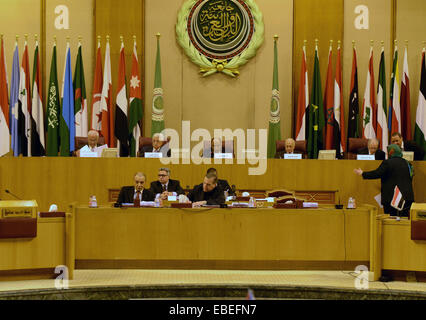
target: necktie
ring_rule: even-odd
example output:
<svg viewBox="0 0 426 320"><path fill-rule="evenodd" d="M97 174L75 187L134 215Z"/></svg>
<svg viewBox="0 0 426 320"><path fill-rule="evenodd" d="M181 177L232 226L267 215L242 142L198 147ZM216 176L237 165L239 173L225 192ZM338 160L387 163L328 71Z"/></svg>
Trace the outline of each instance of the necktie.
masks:
<svg viewBox="0 0 426 320"><path fill-rule="evenodd" d="M167 186L166 185L162 185L162 189L164 191L162 192L167 191Z"/></svg>
<svg viewBox="0 0 426 320"><path fill-rule="evenodd" d="M140 196L141 192L139 190L138 192L137 190L136 195L134 199L134 207L140 207Z"/></svg>

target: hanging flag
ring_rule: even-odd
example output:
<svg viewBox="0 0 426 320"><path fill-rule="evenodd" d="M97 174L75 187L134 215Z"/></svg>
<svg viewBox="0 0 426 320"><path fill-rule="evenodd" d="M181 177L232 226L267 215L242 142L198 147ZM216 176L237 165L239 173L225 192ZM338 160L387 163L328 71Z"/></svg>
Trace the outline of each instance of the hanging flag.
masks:
<svg viewBox="0 0 426 320"><path fill-rule="evenodd" d="M334 128L333 147L336 151L336 154L342 156L342 153L346 151L346 141L344 125L344 112L343 105L342 82L342 75L341 52L340 41L338 41L336 71L334 87Z"/></svg>
<svg viewBox="0 0 426 320"><path fill-rule="evenodd" d="M15 157L19 156L21 152L20 145L20 137L18 134L18 125L19 95L20 75L19 58L18 39L16 39L13 60L10 96L9 117L9 121L11 128L11 146Z"/></svg>
<svg viewBox="0 0 426 320"><path fill-rule="evenodd" d="M62 88L62 103L61 107L59 127L60 139L60 156L70 156L70 153L75 150L75 123L74 98L74 94L71 65L71 56L70 47L68 41L66 50L64 72Z"/></svg>
<svg viewBox="0 0 426 320"><path fill-rule="evenodd" d="M139 123L142 119L143 115L142 102L141 79L139 69L139 65L137 56L136 37L134 37L134 44L132 60L132 71L130 83L130 97L129 120L130 146L130 156L134 158L137 154L139 144L139 140L141 133Z"/></svg>
<svg viewBox="0 0 426 320"><path fill-rule="evenodd" d="M278 76L278 64L277 41L278 37L274 37L274 57L273 76L272 95L270 108L270 112L269 127L268 135L267 158L274 158L276 153L276 141L281 140L280 119L280 98Z"/></svg>
<svg viewBox="0 0 426 320"><path fill-rule="evenodd" d="M31 116L32 112L31 107L31 98L30 79L29 62L27 40L25 40L24 49L20 74L20 82L18 104L18 133L20 145L20 151L23 156L31 156Z"/></svg>
<svg viewBox="0 0 426 320"><path fill-rule="evenodd" d="M92 96L92 114L91 129L97 131L101 134L101 118L102 116L100 102L101 104L102 88L103 82L101 54L100 37L98 37L98 46L96 58L96 63L94 76Z"/></svg>
<svg viewBox="0 0 426 320"><path fill-rule="evenodd" d="M325 140L326 142L325 147L328 151L333 148L333 135L335 119L334 116L334 110L333 106L334 102L334 92L332 68L332 41L330 41L329 55L328 60L328 66L326 80L326 85L324 95L324 99L323 103L324 109L324 116L326 120Z"/></svg>
<svg viewBox="0 0 426 320"><path fill-rule="evenodd" d="M399 78L398 55L398 50L395 42L395 47L393 64L393 68L391 78L390 98L389 115L388 124L390 133L392 134L396 132L401 133L401 112L400 108L399 85Z"/></svg>
<svg viewBox="0 0 426 320"><path fill-rule="evenodd" d="M308 139L308 145L307 149L309 158L314 159L318 158L319 150L322 150L324 146L324 136L323 134L325 123L323 108L323 102L321 84L320 68L319 64L318 47L318 42L316 41L313 79L311 101L309 112L308 128L309 132Z"/></svg>
<svg viewBox="0 0 426 320"><path fill-rule="evenodd" d="M412 140L411 121L410 98L409 72L408 69L408 50L406 45L405 49L403 71L401 86L401 95L400 99L401 117L401 134L404 140Z"/></svg>
<svg viewBox="0 0 426 320"><path fill-rule="evenodd" d="M155 76L153 96L152 107L152 116L151 137L156 133L160 133L164 130L165 126L164 121L164 115L163 92L162 86L161 67L160 50L160 46L159 39L161 35L157 34L157 50L156 61Z"/></svg>
<svg viewBox="0 0 426 320"><path fill-rule="evenodd" d="M386 85L385 58L384 47L382 44L381 58L380 60L379 75L377 93L377 104L378 102L377 111L377 139L379 140L381 148L387 154L387 148L389 140L388 132L387 119L387 108Z"/></svg>
<svg viewBox="0 0 426 320"><path fill-rule="evenodd" d="M32 127L31 140L31 152L32 156L45 156L45 137L44 116L44 112L42 100L42 88L41 71L39 55L39 45L37 39L36 40L34 57L33 72L32 104L31 129Z"/></svg>
<svg viewBox="0 0 426 320"><path fill-rule="evenodd" d="M426 151L426 65L425 56L426 49L423 47L421 66L421 70L420 89L419 93L417 110L416 115L416 122L415 126L414 139L417 145L421 147ZM426 152L425 153L424 161L426 159Z"/></svg>
<svg viewBox="0 0 426 320"><path fill-rule="evenodd" d="M355 44L353 42L353 56L352 69L350 91L349 103L348 124L348 138L360 138L359 117L359 105L358 82L357 59Z"/></svg>
<svg viewBox="0 0 426 320"><path fill-rule="evenodd" d="M117 91L116 102L115 129L115 136L119 142L120 157L129 157L129 138L128 119L127 115L128 109L127 93L125 72L126 70L125 63L125 59L124 44L122 39L121 45L119 66Z"/></svg>
<svg viewBox="0 0 426 320"><path fill-rule="evenodd" d="M115 145L114 141L113 128L113 116L111 104L111 92L112 88L111 71L110 52L109 37L107 37L107 41L105 55L104 74L102 90L100 107L101 111L101 134L104 138L107 145L112 149Z"/></svg>
<svg viewBox="0 0 426 320"><path fill-rule="evenodd" d="M76 63L75 68L73 85L74 89L74 101L75 123L75 135L79 137L87 137L88 133L88 120L87 99L86 92L84 71L82 51L81 45L81 41L79 38L78 47L78 51Z"/></svg>
<svg viewBox="0 0 426 320"><path fill-rule="evenodd" d="M4 52L4 48L3 35L1 35L1 42L0 65L0 157L6 154L10 151L10 136L9 113L9 106L8 87L7 72L6 61Z"/></svg>
<svg viewBox="0 0 426 320"><path fill-rule="evenodd" d="M53 48L51 64L50 73L48 93L47 104L47 156L58 156L59 148L59 132L60 102L58 81L57 72L57 63L56 44L56 40L53 46Z"/></svg>
<svg viewBox="0 0 426 320"><path fill-rule="evenodd" d="M306 140L306 114L308 113L309 103L308 74L306 64L306 41L303 46L302 57L302 62L300 79L299 86L298 103L297 108L296 131L296 141Z"/></svg>
<svg viewBox="0 0 426 320"><path fill-rule="evenodd" d="M363 138L369 139L376 138L375 128L374 126L375 118L375 114L376 104L374 75L373 60L373 46L371 46L370 50L369 67L367 75L364 97L363 104Z"/></svg>

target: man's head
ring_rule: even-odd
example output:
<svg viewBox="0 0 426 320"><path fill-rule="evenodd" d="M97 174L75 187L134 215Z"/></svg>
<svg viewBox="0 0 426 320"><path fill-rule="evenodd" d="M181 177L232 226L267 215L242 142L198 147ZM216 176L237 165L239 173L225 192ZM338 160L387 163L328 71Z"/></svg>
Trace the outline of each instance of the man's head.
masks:
<svg viewBox="0 0 426 320"><path fill-rule="evenodd" d="M214 153L221 153L222 151L222 140L219 138L215 137L214 139L213 137L211 144L212 142L212 148Z"/></svg>
<svg viewBox="0 0 426 320"><path fill-rule="evenodd" d="M289 138L285 140L285 153L293 153L295 148L295 140L291 138Z"/></svg>
<svg viewBox="0 0 426 320"><path fill-rule="evenodd" d="M203 185L203 191L205 192L209 192L213 190L217 185L217 177L216 175L212 173L208 173L204 178Z"/></svg>
<svg viewBox="0 0 426 320"><path fill-rule="evenodd" d="M170 178L170 169L168 168L160 168L158 174L158 181L162 184L167 184Z"/></svg>
<svg viewBox="0 0 426 320"><path fill-rule="evenodd" d="M369 154L375 154L378 149L379 145L379 141L375 138L372 138L368 140L368 146Z"/></svg>
<svg viewBox="0 0 426 320"><path fill-rule="evenodd" d="M401 134L397 132L396 132L392 134L391 139L391 144L393 144L398 145L402 150L402 147L403 139Z"/></svg>
<svg viewBox="0 0 426 320"><path fill-rule="evenodd" d="M153 135L152 140L152 145L154 149L159 149L161 147L164 140L164 136L162 134L158 133L157 133Z"/></svg>
<svg viewBox="0 0 426 320"><path fill-rule="evenodd" d="M134 178L135 188L137 191L141 191L143 190L146 179L145 173L139 172L135 174Z"/></svg>
<svg viewBox="0 0 426 320"><path fill-rule="evenodd" d="M94 130L90 130L88 133L88 143L89 147L94 148L96 147L99 139L99 134L98 132Z"/></svg>
<svg viewBox="0 0 426 320"><path fill-rule="evenodd" d="M212 167L213 168L209 168L206 173L207 174L213 174L217 176L218 176L217 171L216 169Z"/></svg>

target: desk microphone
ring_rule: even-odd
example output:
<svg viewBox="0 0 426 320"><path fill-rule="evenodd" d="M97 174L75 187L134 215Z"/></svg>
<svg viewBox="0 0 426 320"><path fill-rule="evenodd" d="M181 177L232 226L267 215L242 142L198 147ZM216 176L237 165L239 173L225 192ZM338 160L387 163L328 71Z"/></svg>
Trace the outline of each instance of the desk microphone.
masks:
<svg viewBox="0 0 426 320"><path fill-rule="evenodd" d="M9 194L15 198L19 200L23 200L21 198L12 193L7 189L5 189L5 192Z"/></svg>

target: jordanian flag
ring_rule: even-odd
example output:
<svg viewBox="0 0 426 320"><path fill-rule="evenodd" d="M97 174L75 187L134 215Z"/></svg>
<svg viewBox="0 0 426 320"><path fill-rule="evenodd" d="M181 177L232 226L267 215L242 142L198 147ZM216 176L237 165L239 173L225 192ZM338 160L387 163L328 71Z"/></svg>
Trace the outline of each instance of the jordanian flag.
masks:
<svg viewBox="0 0 426 320"><path fill-rule="evenodd" d="M274 158L276 153L276 141L281 140L280 119L280 96L279 92L278 71L278 63L277 42L277 38L274 41L274 56L273 77L272 94L270 110L269 128L268 135L267 158Z"/></svg>
<svg viewBox="0 0 426 320"><path fill-rule="evenodd" d="M36 47L34 56L33 79L32 102L32 115L31 119L32 123L31 128L32 128L31 141L31 152L32 156L45 156L45 139L44 116L44 112L42 100L42 87L41 72L39 54L39 50L38 41L36 41Z"/></svg>
<svg viewBox="0 0 426 320"><path fill-rule="evenodd" d="M7 71L4 50L3 36L1 36L1 43L0 66L0 157L6 154L10 151L10 140L9 117L9 103L8 92Z"/></svg>
<svg viewBox="0 0 426 320"><path fill-rule="evenodd" d="M385 61L384 48L382 45L379 74L377 93L377 100L378 104L377 109L377 139L379 140L381 148L387 154L387 149L389 138L388 134L387 117L387 111L386 82Z"/></svg>
<svg viewBox="0 0 426 320"><path fill-rule="evenodd" d="M165 126L164 121L164 115L163 94L161 72L160 46L159 41L159 36L157 36L157 49L156 62L155 75L153 96L152 107L152 116L151 137L156 133L160 133L164 130Z"/></svg>
<svg viewBox="0 0 426 320"><path fill-rule="evenodd" d="M120 157L129 157L129 134L127 114L128 103L127 98L126 80L125 71L126 70L125 63L124 42L121 43L120 58L118 76L118 80L116 102L115 129L115 135L119 142Z"/></svg>
<svg viewBox="0 0 426 320"><path fill-rule="evenodd" d="M141 135L141 129L140 131L139 121L141 121L143 116L142 102L141 83L137 53L136 41L135 39L134 44L132 60L132 70L130 82L130 97L129 120L130 146L130 156L134 158L137 154L139 143L139 139Z"/></svg>
<svg viewBox="0 0 426 320"><path fill-rule="evenodd" d="M50 72L47 103L47 156L58 156L59 148L59 124L60 102L58 81L57 72L57 63L56 46L55 42L53 49Z"/></svg>
<svg viewBox="0 0 426 320"><path fill-rule="evenodd" d="M423 48L421 67L421 71L420 90L418 99L418 103L416 117L416 122L414 135L414 139L416 143L426 151L426 69L425 52L425 48ZM426 152L425 156L424 160L426 160Z"/></svg>
<svg viewBox="0 0 426 320"><path fill-rule="evenodd" d="M79 137L87 137L88 131L88 118L87 101L84 71L81 43L79 40L78 47L78 53L75 68L73 85L74 89L74 101L75 123L75 135Z"/></svg>

